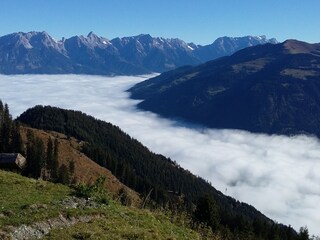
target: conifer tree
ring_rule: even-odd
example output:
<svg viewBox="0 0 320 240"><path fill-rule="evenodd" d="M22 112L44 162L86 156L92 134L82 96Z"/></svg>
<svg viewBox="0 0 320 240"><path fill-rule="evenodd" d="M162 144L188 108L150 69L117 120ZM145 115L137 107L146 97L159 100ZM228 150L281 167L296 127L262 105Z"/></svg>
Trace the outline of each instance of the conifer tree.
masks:
<svg viewBox="0 0 320 240"><path fill-rule="evenodd" d="M53 148L53 156L51 170L51 178L54 180L58 179L58 170L59 166L58 162L59 152L59 143L57 137L54 141Z"/></svg>
<svg viewBox="0 0 320 240"><path fill-rule="evenodd" d="M0 128L1 128L3 117L3 113L4 107L2 102L0 99Z"/></svg>
<svg viewBox="0 0 320 240"><path fill-rule="evenodd" d="M27 166L26 173L27 175L32 177L37 178L41 177L43 169L45 169L46 163L46 156L45 151L44 144L42 140L34 136L32 132L28 130L27 136L28 140L27 149Z"/></svg>
<svg viewBox="0 0 320 240"><path fill-rule="evenodd" d="M205 196L200 198L196 207L193 217L196 223L197 222L202 222L207 224L214 231L216 230L219 225L219 215L217 206L214 200L211 196L207 195Z"/></svg>
<svg viewBox="0 0 320 240"><path fill-rule="evenodd" d="M70 176L68 168L65 164L63 164L59 167L58 172L58 181L61 183L65 184L69 184L70 182Z"/></svg>
<svg viewBox="0 0 320 240"><path fill-rule="evenodd" d="M5 104L2 116L1 133L0 132L2 142L1 143L1 150L2 152L10 150L10 141L11 129L12 121L11 117L9 113L9 108L7 104Z"/></svg>
<svg viewBox="0 0 320 240"><path fill-rule="evenodd" d="M52 179L52 171L54 167L53 164L54 166L54 156L53 151L54 151L53 147L53 143L51 137L49 137L47 144L46 157L47 163L47 167L46 167L49 174L49 179Z"/></svg>
<svg viewBox="0 0 320 240"><path fill-rule="evenodd" d="M299 240L309 240L309 232L307 227L301 227L299 232L298 239Z"/></svg>
<svg viewBox="0 0 320 240"><path fill-rule="evenodd" d="M4 146L2 135L2 130L3 116L3 112L4 114L3 109L4 111L3 106L3 104L1 100L0 101L0 153L3 152L4 152L4 147L2 146Z"/></svg>
<svg viewBox="0 0 320 240"><path fill-rule="evenodd" d="M12 152L24 154L23 144L22 139L20 132L20 126L18 122L15 122L12 126L12 130L11 137L12 135L11 146Z"/></svg>

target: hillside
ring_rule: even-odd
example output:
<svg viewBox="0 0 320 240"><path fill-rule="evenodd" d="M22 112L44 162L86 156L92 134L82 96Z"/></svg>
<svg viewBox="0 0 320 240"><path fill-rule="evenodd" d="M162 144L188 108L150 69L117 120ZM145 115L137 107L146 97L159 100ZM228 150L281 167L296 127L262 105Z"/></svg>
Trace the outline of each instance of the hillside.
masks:
<svg viewBox="0 0 320 240"><path fill-rule="evenodd" d="M137 239L201 239L199 234L187 227L187 224L175 224L170 221L169 216L158 212L152 212L131 207L122 206L118 203L113 201L109 198L107 204L101 204L83 199L74 197L73 194L74 190L64 185L50 183L45 181L26 178L14 173L7 172L0 170L0 239L6 240L11 239L21 240L45 238L53 240L58 239Z"/></svg>
<svg viewBox="0 0 320 240"><path fill-rule="evenodd" d="M173 210L192 212L199 199L205 195L209 195L214 206L214 218L219 221L214 225L226 234L228 231L227 238L232 238L240 233L246 236L250 233L262 239L273 239L276 235L281 239L287 239L287 236L295 240L296 234L292 228L274 222L249 205L238 201L230 197L225 196L220 192L215 189L208 183L202 179L183 169L173 161L163 156L152 153L140 143L121 131L119 128L105 122L95 119L80 112L50 107L37 106L23 113L17 120L21 122L35 128L57 131L86 142L83 146L81 151L101 165L107 168L125 184L135 190L143 196L150 195L157 207L168 207Z"/></svg>
<svg viewBox="0 0 320 240"><path fill-rule="evenodd" d="M284 134L288 135L305 133L320 136L320 44L310 44L293 40L289 40L279 44L265 44L244 49L230 56L211 61L196 67L183 68L164 73L157 77L138 84L129 90L134 99L144 99L138 106L143 109L151 111L170 118L179 118L213 128L238 129L271 134Z"/></svg>
<svg viewBox="0 0 320 240"><path fill-rule="evenodd" d="M264 36L260 37L255 37L249 36L238 38L232 38L228 37L220 38L211 44L203 46L191 43L187 43L180 39L168 39L157 37L152 37L148 34L142 34L130 37L116 38L109 40L106 38L98 36L92 32L85 36L75 36L57 41L46 32L33 32L26 33L20 32L10 34L0 37L0 74L84 74L107 75L130 75L145 74L155 72L162 72L186 65L196 65L215 58L231 54L243 48L259 44L272 43L276 43L276 39L268 39Z"/></svg>
<svg viewBox="0 0 320 240"><path fill-rule="evenodd" d="M82 148L81 147L82 142L74 138L69 138L63 134L55 132L49 131L44 131L32 128L26 127L21 127L20 131L24 145L27 145L27 134L30 130L35 136L39 138L44 142L46 147L49 137L53 140L57 139L59 144L59 150L58 163L61 167L64 163L67 167L72 160L75 165L74 172L71 177L73 184L77 184L82 183L91 185L96 181L98 177L102 176L106 177L105 186L109 193L116 197L117 197L120 189L124 188L129 195L134 205L140 204L140 198L138 194L120 182L110 171L105 168L100 166L78 150Z"/></svg>

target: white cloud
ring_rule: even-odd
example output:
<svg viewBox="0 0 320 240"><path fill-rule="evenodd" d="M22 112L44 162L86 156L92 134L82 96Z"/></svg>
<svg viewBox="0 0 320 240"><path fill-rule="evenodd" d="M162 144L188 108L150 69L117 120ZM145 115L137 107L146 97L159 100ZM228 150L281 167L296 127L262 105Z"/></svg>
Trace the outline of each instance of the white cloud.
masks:
<svg viewBox="0 0 320 240"><path fill-rule="evenodd" d="M311 233L320 234L319 228L320 220L320 204L320 143L317 138L302 136L290 137L249 133L244 131L224 130L192 129L158 117L154 114L137 110L135 105L138 101L128 99L128 93L123 91L145 77L115 77L111 78L100 76L72 75L31 75L9 76L0 75L0 99L8 103L14 118L28 108L38 104L58 106L64 108L79 110L117 125L155 152L160 153L175 160L182 166L212 182L213 186L225 193L247 203L251 204L268 216L281 223L290 224L297 229L301 226L307 225Z"/></svg>

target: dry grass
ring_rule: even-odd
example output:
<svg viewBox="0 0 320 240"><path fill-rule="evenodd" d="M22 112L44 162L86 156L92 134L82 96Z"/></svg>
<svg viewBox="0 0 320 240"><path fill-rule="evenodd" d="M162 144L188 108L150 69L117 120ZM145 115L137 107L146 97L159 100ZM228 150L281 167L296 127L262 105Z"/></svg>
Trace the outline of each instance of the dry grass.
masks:
<svg viewBox="0 0 320 240"><path fill-rule="evenodd" d="M107 169L102 167L83 154L79 150L83 143L73 138L68 139L65 135L60 133L48 131L44 131L26 127L22 127L21 131L23 140L26 144L26 135L28 130L32 131L34 135L42 139L46 145L49 138L51 137L53 140L57 138L59 142L59 164L64 164L68 166L70 161L74 161L75 165L75 172L73 178L76 183L93 184L99 176L105 176L106 178L105 185L107 190L115 197L121 188L125 188L127 191L134 205L138 205L140 203L140 199L138 193L137 193L123 184Z"/></svg>

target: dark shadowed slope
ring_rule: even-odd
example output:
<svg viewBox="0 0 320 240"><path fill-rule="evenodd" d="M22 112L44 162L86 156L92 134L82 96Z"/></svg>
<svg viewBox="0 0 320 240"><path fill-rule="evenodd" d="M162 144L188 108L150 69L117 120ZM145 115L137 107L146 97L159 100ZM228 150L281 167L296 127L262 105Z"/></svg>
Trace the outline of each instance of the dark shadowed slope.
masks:
<svg viewBox="0 0 320 240"><path fill-rule="evenodd" d="M175 70L138 84L129 90L133 98L145 100L139 104L140 108L158 113L164 116L184 119L214 128L244 129L253 132L288 134L310 133L320 137L320 44L310 44L293 40L289 40L277 45L269 44L261 45L244 49L230 56L211 61L196 67Z"/></svg>

